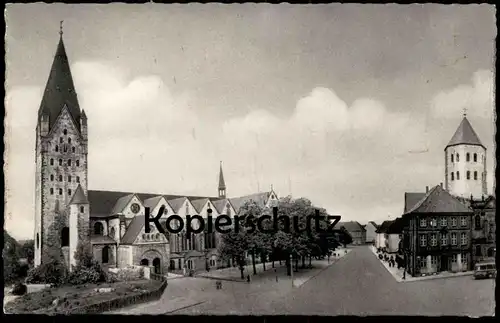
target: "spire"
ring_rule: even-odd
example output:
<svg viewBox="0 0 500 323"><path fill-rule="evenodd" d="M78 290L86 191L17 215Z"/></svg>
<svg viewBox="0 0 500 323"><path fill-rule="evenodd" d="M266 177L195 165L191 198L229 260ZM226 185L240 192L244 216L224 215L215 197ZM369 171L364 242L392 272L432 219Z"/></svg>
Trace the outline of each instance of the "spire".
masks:
<svg viewBox="0 0 500 323"><path fill-rule="evenodd" d="M69 204L88 204L88 200L80 184L79 184L76 190L71 199Z"/></svg>
<svg viewBox="0 0 500 323"><path fill-rule="evenodd" d="M60 22L60 38L47 82L39 110L39 118L43 115L48 115L49 119L49 130L52 128L57 118L65 105L66 105L76 124L79 130L80 124L80 109L70 69L70 67L63 40L62 21Z"/></svg>
<svg viewBox="0 0 500 323"><path fill-rule="evenodd" d="M476 145L485 148L474 130L472 126L466 117L466 110L464 110L464 116L460 124L452 138L446 147L447 148L453 146L462 144L471 145Z"/></svg>
<svg viewBox="0 0 500 323"><path fill-rule="evenodd" d="M226 194L226 187L223 174L222 165L222 161L220 162L220 166L219 181L218 194L220 198L225 198Z"/></svg>

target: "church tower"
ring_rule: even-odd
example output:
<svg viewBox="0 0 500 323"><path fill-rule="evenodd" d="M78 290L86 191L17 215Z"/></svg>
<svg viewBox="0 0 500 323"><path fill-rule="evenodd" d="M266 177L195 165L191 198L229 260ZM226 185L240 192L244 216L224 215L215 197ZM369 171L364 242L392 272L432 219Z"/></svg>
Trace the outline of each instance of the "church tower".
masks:
<svg viewBox="0 0 500 323"><path fill-rule="evenodd" d="M453 195L460 197L467 198L480 199L483 195L487 195L486 174L486 148L481 142L465 114L458 128L445 149L445 186L447 191Z"/></svg>
<svg viewBox="0 0 500 323"><path fill-rule="evenodd" d="M38 119L36 129L36 140L35 209L35 228L34 232L35 252L35 266L41 265L42 257L49 247L59 246L68 261L71 231L69 227L69 205L78 188L78 200L82 201L82 196L88 196L87 185L87 118L84 111L80 109L63 40L61 23L60 38L38 112ZM88 221L88 210L84 210L86 215Z"/></svg>
<svg viewBox="0 0 500 323"><path fill-rule="evenodd" d="M226 187L223 174L222 165L222 160L220 163L219 183L218 190L218 194L219 198L225 198L226 196Z"/></svg>

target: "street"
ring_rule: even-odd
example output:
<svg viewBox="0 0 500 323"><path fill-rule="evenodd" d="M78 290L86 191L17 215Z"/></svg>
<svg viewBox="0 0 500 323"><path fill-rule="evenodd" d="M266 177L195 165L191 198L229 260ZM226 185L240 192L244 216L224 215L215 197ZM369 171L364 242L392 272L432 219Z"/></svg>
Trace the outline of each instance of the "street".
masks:
<svg viewBox="0 0 500 323"><path fill-rule="evenodd" d="M225 284L225 293L219 293L202 304L174 312L171 314L245 314L266 315L281 314L314 315L420 315L434 316L451 315L482 316L494 314L495 300L494 295L495 281L491 279L474 281L471 276L402 283L397 282L367 247L354 247L350 254L325 270L300 287L291 291L290 284L285 280L280 284L249 284L233 283Z"/></svg>

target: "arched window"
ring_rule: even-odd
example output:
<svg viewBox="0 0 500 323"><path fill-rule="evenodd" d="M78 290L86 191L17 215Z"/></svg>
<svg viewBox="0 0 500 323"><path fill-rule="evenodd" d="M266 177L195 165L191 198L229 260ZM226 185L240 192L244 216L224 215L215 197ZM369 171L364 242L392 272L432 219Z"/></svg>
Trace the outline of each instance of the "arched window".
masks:
<svg viewBox="0 0 500 323"><path fill-rule="evenodd" d="M72 148L72 153L75 153L76 150L74 146Z"/></svg>
<svg viewBox="0 0 500 323"><path fill-rule="evenodd" d="M84 206L80 206L80 212L83 213L84 213Z"/></svg>
<svg viewBox="0 0 500 323"><path fill-rule="evenodd" d="M59 151L59 147L57 144L55 147L55 152L58 152Z"/></svg>
<svg viewBox="0 0 500 323"><path fill-rule="evenodd" d="M72 192L72 190L70 189L68 189L68 195L71 196Z"/></svg>
<svg viewBox="0 0 500 323"><path fill-rule="evenodd" d="M71 144L71 138L68 138L68 143Z"/></svg>
<svg viewBox="0 0 500 323"><path fill-rule="evenodd" d="M63 191L62 188L59 188L59 195L62 195Z"/></svg>
<svg viewBox="0 0 500 323"><path fill-rule="evenodd" d="M102 250L102 262L103 264L107 264L109 261L109 256L110 250L109 246L105 246Z"/></svg>
<svg viewBox="0 0 500 323"><path fill-rule="evenodd" d="M454 174L452 171L451 175L451 179L453 182L454 178Z"/></svg>
<svg viewBox="0 0 500 323"><path fill-rule="evenodd" d="M459 162L459 155L457 152L456 157L456 161Z"/></svg>
<svg viewBox="0 0 500 323"><path fill-rule="evenodd" d="M477 162L477 153L474 153L473 156L473 161L476 162Z"/></svg>
<svg viewBox="0 0 500 323"><path fill-rule="evenodd" d="M481 245L476 245L475 251L475 255L478 256L482 256L482 250Z"/></svg>
<svg viewBox="0 0 500 323"><path fill-rule="evenodd" d="M59 159L58 163L59 161L59 166L62 166L62 159Z"/></svg>
<svg viewBox="0 0 500 323"><path fill-rule="evenodd" d="M51 158L50 161L50 165L54 165L54 159Z"/></svg>
<svg viewBox="0 0 500 323"><path fill-rule="evenodd" d="M68 227L64 227L61 232L61 246L64 247L69 246L69 229Z"/></svg>
<svg viewBox="0 0 500 323"><path fill-rule="evenodd" d="M451 161L453 164L454 160L454 156L452 153L450 157L451 157Z"/></svg>
<svg viewBox="0 0 500 323"><path fill-rule="evenodd" d="M64 129L63 132L64 135L67 135L67 129Z"/></svg>
<svg viewBox="0 0 500 323"><path fill-rule="evenodd" d="M72 178L70 174L68 177L68 182L71 182Z"/></svg>
<svg viewBox="0 0 500 323"><path fill-rule="evenodd" d="M157 240L160 240L160 235L158 232L155 236L156 241Z"/></svg>
<svg viewBox="0 0 500 323"><path fill-rule="evenodd" d="M460 180L460 174L458 170L456 173L456 179L459 180Z"/></svg>
<svg viewBox="0 0 500 323"><path fill-rule="evenodd" d="M66 152L67 152L68 148L68 147L65 143L63 146L63 151Z"/></svg>
<svg viewBox="0 0 500 323"><path fill-rule="evenodd" d="M69 166L71 166L71 159L68 159L67 164Z"/></svg>
<svg viewBox="0 0 500 323"><path fill-rule="evenodd" d="M54 192L53 188L50 188L50 194L53 195L54 193Z"/></svg>
<svg viewBox="0 0 500 323"><path fill-rule="evenodd" d="M110 237L114 239L115 237L115 228L113 227L111 227L109 234Z"/></svg>
<svg viewBox="0 0 500 323"><path fill-rule="evenodd" d="M470 180L470 171L467 171L466 174L466 179L469 180Z"/></svg>
<svg viewBox="0 0 500 323"><path fill-rule="evenodd" d="M474 171L474 180L477 180L478 178L478 172L476 171Z"/></svg>
<svg viewBox="0 0 500 323"><path fill-rule="evenodd" d="M80 162L79 164L79 160L76 160L76 166L79 166Z"/></svg>
<svg viewBox="0 0 500 323"><path fill-rule="evenodd" d="M36 246L38 250L39 248L40 241L39 237L39 233L37 233L36 238Z"/></svg>
<svg viewBox="0 0 500 323"><path fill-rule="evenodd" d="M152 265L154 266L154 270L155 274L161 274L161 262L160 258L156 258L154 259L153 260Z"/></svg>
<svg viewBox="0 0 500 323"><path fill-rule="evenodd" d="M58 178L59 182L62 182L63 180L63 179L62 175L59 175Z"/></svg>
<svg viewBox="0 0 500 323"><path fill-rule="evenodd" d="M481 229L481 217L478 215L476 215L474 221L475 225L475 229L477 230Z"/></svg>
<svg viewBox="0 0 500 323"><path fill-rule="evenodd" d="M96 222L94 225L94 234L97 235L102 235L104 230L103 231L103 226L101 222Z"/></svg>
<svg viewBox="0 0 500 323"><path fill-rule="evenodd" d="M80 183L80 179L78 175L76 178L76 183Z"/></svg>
<svg viewBox="0 0 500 323"><path fill-rule="evenodd" d="M50 181L54 181L54 176L52 173L50 176Z"/></svg>
<svg viewBox="0 0 500 323"><path fill-rule="evenodd" d="M470 153L466 153L466 161L469 162L470 160Z"/></svg>

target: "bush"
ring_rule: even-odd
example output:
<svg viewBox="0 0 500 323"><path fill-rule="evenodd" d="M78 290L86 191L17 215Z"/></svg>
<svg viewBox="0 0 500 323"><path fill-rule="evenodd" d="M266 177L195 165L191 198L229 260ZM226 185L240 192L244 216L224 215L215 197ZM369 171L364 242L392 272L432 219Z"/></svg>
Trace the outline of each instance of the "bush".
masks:
<svg viewBox="0 0 500 323"><path fill-rule="evenodd" d="M23 295L27 293L27 287L26 285L21 283L17 283L14 287L12 291L12 294L18 296Z"/></svg>
<svg viewBox="0 0 500 323"><path fill-rule="evenodd" d="M108 278L108 282L109 280L120 281L132 281L139 280L144 278L143 268L137 268L131 267L129 268L125 268L121 269L116 273L109 273L107 274Z"/></svg>
<svg viewBox="0 0 500 323"><path fill-rule="evenodd" d="M65 265L61 262L55 259L48 259L39 266L29 269L26 281L32 284L38 284L43 283L50 284L58 286L64 283L66 279L66 273L67 273Z"/></svg>

